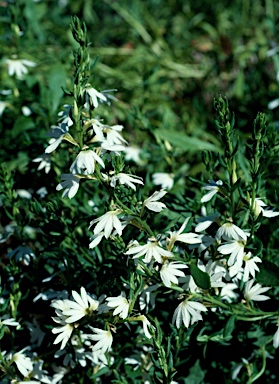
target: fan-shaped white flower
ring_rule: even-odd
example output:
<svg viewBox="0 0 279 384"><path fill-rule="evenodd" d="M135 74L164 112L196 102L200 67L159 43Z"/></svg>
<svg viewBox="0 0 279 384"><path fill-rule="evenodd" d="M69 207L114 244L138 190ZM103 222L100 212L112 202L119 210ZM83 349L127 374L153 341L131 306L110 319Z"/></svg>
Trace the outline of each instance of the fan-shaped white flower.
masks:
<svg viewBox="0 0 279 384"><path fill-rule="evenodd" d="M20 262L25 265L29 265L32 259L36 259L36 257L33 251L27 246L18 246L18 247L11 251L5 256L8 258L15 258L16 262Z"/></svg>
<svg viewBox="0 0 279 384"><path fill-rule="evenodd" d="M40 163L37 169L40 170L44 169L46 174L48 174L51 168L51 162L50 155L46 154L44 154L34 159L33 162L40 162Z"/></svg>
<svg viewBox="0 0 279 384"><path fill-rule="evenodd" d="M206 215L206 213L205 209L202 209L202 211L203 217L197 219L198 224L196 225L195 230L197 232L201 232L207 229L212 223L217 222L218 222L219 218L220 215L217 213L213 213L210 215ZM205 208L204 206L201 208ZM204 215L203 213L204 210Z"/></svg>
<svg viewBox="0 0 279 384"><path fill-rule="evenodd" d="M16 365L18 369L24 377L28 375L33 369L33 364L30 358L23 353L26 349L25 347L24 349L19 352L15 353L12 358L13 362L15 362Z"/></svg>
<svg viewBox="0 0 279 384"><path fill-rule="evenodd" d="M220 189L220 188L223 184L224 183L220 180L219 179L216 183L214 180L209 180L209 184L204 186L203 188L204 190L208 190L209 192L204 195L201 200L201 202L206 202L210 201L212 197L216 194L217 194Z"/></svg>
<svg viewBox="0 0 279 384"><path fill-rule="evenodd" d="M256 198L254 202L253 210L254 210L255 217L258 217L261 212L263 216L268 218L275 217L279 215L279 212L274 211L271 209L266 209L263 207L267 207L267 203L266 205L261 199L257 198ZM250 205L251 203L251 198L250 200Z"/></svg>
<svg viewBox="0 0 279 384"><path fill-rule="evenodd" d="M122 211L118 209L113 211L109 211L100 217L90 222L90 224L89 229L93 224L98 223L95 227L94 230L94 235L98 234L104 230L104 234L107 239L111 234L114 227L119 236L123 235L122 234L122 226L118 216Z"/></svg>
<svg viewBox="0 0 279 384"><path fill-rule="evenodd" d="M150 210L155 212L159 212L163 209L167 207L166 206L164 203L158 202L167 192L168 191L162 190L161 191L157 191L155 192L148 198L143 202L143 206L146 207Z"/></svg>
<svg viewBox="0 0 279 384"><path fill-rule="evenodd" d="M28 73L28 71L27 67L35 67L36 65L37 64L29 60L21 59L6 59L6 62L8 66L8 75L11 76L15 75L16 77L20 78L24 75Z"/></svg>
<svg viewBox="0 0 279 384"><path fill-rule="evenodd" d="M169 231L169 236L167 240L168 242L168 248L170 251L173 247L173 246L176 241L182 242L188 244L199 244L201 243L201 239L200 239L198 234L192 233L182 233L186 227L190 217L188 217L184 222L181 227L177 232L173 232Z"/></svg>
<svg viewBox="0 0 279 384"><path fill-rule="evenodd" d="M122 148L118 150L124 150L123 144L128 144L128 142L123 138L119 132L121 132L123 130L123 126L121 125L116 125L112 126L104 125L103 128L103 132L106 136L106 138L104 142L104 146L103 144L101 145L105 147L108 146L120 145L121 147Z"/></svg>
<svg viewBox="0 0 279 384"><path fill-rule="evenodd" d="M69 340L74 329L74 325L72 324L67 323L60 317L54 317L53 320L62 326L55 328L52 329L52 333L57 334L59 334L56 338L53 343L56 344L61 343L60 349L64 349L68 341Z"/></svg>
<svg viewBox="0 0 279 384"><path fill-rule="evenodd" d="M118 180L119 182L119 183L123 185L125 184L132 188L132 189L136 190L136 187L134 183L144 185L142 178L134 175L130 175L122 173L118 173L118 174L112 177L111 179L110 186L115 187Z"/></svg>
<svg viewBox="0 0 279 384"><path fill-rule="evenodd" d="M230 254L230 256L228 262L228 266L232 266L233 264L237 263L238 267L241 267L243 262L244 252L244 248L246 244L246 241L242 240L231 240L218 247L218 250L221 254L226 255Z"/></svg>
<svg viewBox="0 0 279 384"><path fill-rule="evenodd" d="M148 339L152 338L152 336L150 332L150 330L155 330L155 328L146 317L145 315L142 315L134 317L128 319L131 321L142 321L143 327L143 331L145 335Z"/></svg>
<svg viewBox="0 0 279 384"><path fill-rule="evenodd" d="M80 293L79 295L76 291L72 291L72 294L75 301L69 300L67 301L68 305L68 309L63 310L63 314L67 316L66 320L66 323L72 323L76 322L86 315L90 315L92 312L97 310L99 305L99 302L88 295L84 287L80 287Z"/></svg>
<svg viewBox="0 0 279 384"><path fill-rule="evenodd" d="M155 302L156 292L153 291L156 291L158 289L159 285L160 284L154 284L156 285L147 286L141 293L139 299L140 310L146 309L147 313L149 309L149 307L154 308L155 306Z"/></svg>
<svg viewBox="0 0 279 384"><path fill-rule="evenodd" d="M166 287L171 287L171 283L178 284L178 280L177 276L181 277L185 276L184 272L180 270L183 269L188 268L188 266L184 264L177 262L170 262L166 261L162 266L161 270L160 271L160 275L163 282Z"/></svg>
<svg viewBox="0 0 279 384"><path fill-rule="evenodd" d="M238 298L238 294L233 291L238 288L237 284L233 283L226 283L224 287L222 287L220 295L221 295L222 300L229 301L227 302L232 302L232 301L237 299Z"/></svg>
<svg viewBox="0 0 279 384"><path fill-rule="evenodd" d="M65 104L64 106L63 104L64 109L58 113L59 118L58 120L61 125L67 125L65 126L70 127L74 124L71 118L70 117L71 108L73 108L69 105Z"/></svg>
<svg viewBox="0 0 279 384"><path fill-rule="evenodd" d="M127 146L129 147L125 147L125 160L129 161L133 161L138 164L142 164L143 162L141 158L140 159L140 155L142 151L140 148L132 146Z"/></svg>
<svg viewBox="0 0 279 384"><path fill-rule="evenodd" d="M244 292L244 296L247 301L264 301L270 299L270 297L261 294L269 290L272 287L263 287L258 283L256 283L253 287L253 285L255 281L253 278L252 280L250 280L246 283Z"/></svg>
<svg viewBox="0 0 279 384"><path fill-rule="evenodd" d="M82 150L77 156L70 168L70 172L73 174L80 174L91 175L93 174L95 170L95 165L97 161L104 169L105 165L103 161L99 155L93 150L87 150L89 149L85 150Z"/></svg>
<svg viewBox="0 0 279 384"><path fill-rule="evenodd" d="M54 151L60 144L63 140L65 140L72 144L76 146L80 146L78 144L73 137L69 134L68 130L68 126L65 124L61 124L58 126L53 126L52 128L52 132L48 135L52 137L50 138L48 147L45 149L45 153L50 153Z"/></svg>
<svg viewBox="0 0 279 384"><path fill-rule="evenodd" d="M116 308L115 309L113 313L114 316L119 315L119 317L123 319L127 318L129 310L129 303L127 299L126 298L124 293L122 293L122 294L116 297L110 297L106 298L107 303L108 307Z"/></svg>
<svg viewBox="0 0 279 384"><path fill-rule="evenodd" d="M237 226L233 224L233 223L229 221L221 226L218 230L216 234L216 238L219 239L223 238L227 240L230 239L239 240L243 239L243 240L247 241L247 236L245 232Z"/></svg>
<svg viewBox="0 0 279 384"><path fill-rule="evenodd" d="M97 328L89 327L93 330L92 331L96 333L95 335L91 335L91 339L98 342L94 345L93 350L94 351L100 350L101 353L104 353L110 350L113 340L112 334L110 330L104 330Z"/></svg>
<svg viewBox="0 0 279 384"><path fill-rule="evenodd" d="M198 302L186 300L183 300L178 306L175 311L173 316L172 323L176 325L177 328L180 328L181 325L184 324L187 329L191 323L191 325L194 323L200 320L202 320L201 312L203 311L207 311L207 308L202 304Z"/></svg>
<svg viewBox="0 0 279 384"><path fill-rule="evenodd" d="M90 241L89 248L91 249L95 248L102 240L102 239L104 236L104 231L100 232L95 235L94 235L90 238L91 242Z"/></svg>
<svg viewBox="0 0 279 384"><path fill-rule="evenodd" d="M174 174L161 172L157 172L152 175L153 183L156 185L160 185L162 189L166 189L170 190L173 186L174 182Z"/></svg>
<svg viewBox="0 0 279 384"><path fill-rule="evenodd" d="M243 279L244 282L247 282L249 278L249 274L250 275L254 278L255 278L255 272L260 270L256 263L260 263L263 261L257 256L252 256L251 252L248 252L248 253L244 255L243 259L245 263Z"/></svg>
<svg viewBox="0 0 279 384"><path fill-rule="evenodd" d="M17 326L20 324L13 318L9 318L8 315L4 315L3 317L0 317L0 328L2 325L11 326Z"/></svg>
<svg viewBox="0 0 279 384"><path fill-rule="evenodd" d="M150 238L149 240L148 238L148 243L144 245L139 245L133 246L124 254L130 255L134 255L133 258L137 258L142 256L145 255L145 258L142 260L146 263L150 263L153 257L158 263L163 263L163 257L173 257L173 253L164 249L160 246L158 241L154 238Z"/></svg>
<svg viewBox="0 0 279 384"><path fill-rule="evenodd" d="M89 85L91 84L87 84L85 91L88 95L89 97L90 103L93 104L94 108L97 108L99 104L99 101L103 102L107 102L107 97L102 93L98 91L94 88Z"/></svg>
<svg viewBox="0 0 279 384"><path fill-rule="evenodd" d="M73 198L76 194L79 188L79 184L81 177L82 176L70 174L63 174L61 175L62 181L57 185L56 190L59 191L65 189L62 195L63 199L65 197Z"/></svg>

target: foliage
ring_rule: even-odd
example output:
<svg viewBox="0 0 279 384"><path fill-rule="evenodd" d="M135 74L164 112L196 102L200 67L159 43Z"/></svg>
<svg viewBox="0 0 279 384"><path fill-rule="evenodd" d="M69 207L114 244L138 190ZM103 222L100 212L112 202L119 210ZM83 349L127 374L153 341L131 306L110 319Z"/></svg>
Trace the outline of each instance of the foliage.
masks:
<svg viewBox="0 0 279 384"><path fill-rule="evenodd" d="M162 0L138 1L19 1L1 2L0 113L1 150L0 185L1 302L0 325L2 383L60 383L65 382L100 383L214 383L217 375L219 383L246 382L272 382L276 379L279 338L278 288L279 280L277 189L278 163L278 46L276 41L278 4L271 0L250 2L246 0L220 3Z"/></svg>

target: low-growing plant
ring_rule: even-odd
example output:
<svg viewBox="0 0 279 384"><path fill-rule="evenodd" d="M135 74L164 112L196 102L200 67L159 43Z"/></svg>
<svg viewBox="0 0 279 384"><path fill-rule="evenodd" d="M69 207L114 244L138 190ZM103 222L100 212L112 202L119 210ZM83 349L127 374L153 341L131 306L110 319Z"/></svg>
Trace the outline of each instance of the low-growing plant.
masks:
<svg viewBox="0 0 279 384"><path fill-rule="evenodd" d="M271 382L276 380L276 349L279 345L279 323L278 298L279 274L277 212L273 207L277 201L277 182L274 177L278 159L278 133L263 113L258 113L245 143L239 139L234 116L225 97L220 96L214 99L215 120L221 146L205 141L203 155L204 171L193 176L186 175L187 169L180 167L177 175L172 165L172 159L179 136L165 130L163 136L156 138L159 145L143 150L131 146L122 135L123 127L108 110L117 101L113 90L97 90L94 84L97 74L89 53L90 46L85 24L73 16L70 29L77 46L73 53L72 80L63 87L65 104L49 134L44 153L38 152L35 159L28 159L38 149L38 145L27 154L19 154L15 167L10 161L1 165L2 264L1 281L1 364L3 383L107 383L202 383L221 382ZM36 65L32 61L14 57L4 62L14 84ZM34 127L26 109L16 127L30 147L28 129ZM156 172L154 158L149 168L148 159L160 152L171 172ZM146 119L142 124L152 133L152 124ZM22 173L18 184L17 167Z"/></svg>

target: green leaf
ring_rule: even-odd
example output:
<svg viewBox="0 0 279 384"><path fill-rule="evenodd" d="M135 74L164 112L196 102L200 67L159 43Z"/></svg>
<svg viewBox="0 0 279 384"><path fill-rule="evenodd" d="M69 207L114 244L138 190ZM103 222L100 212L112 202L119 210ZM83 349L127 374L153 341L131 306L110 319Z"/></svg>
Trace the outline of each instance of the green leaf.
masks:
<svg viewBox="0 0 279 384"><path fill-rule="evenodd" d="M254 236L253 247L253 252L254 256L260 256L262 254L263 246L262 242L258 237Z"/></svg>
<svg viewBox="0 0 279 384"><path fill-rule="evenodd" d="M51 107L53 112L54 112L58 109L60 102L61 99L64 93L62 87L66 85L66 73L64 69L61 65L57 65L53 66L49 74L48 78L48 82L51 98Z"/></svg>
<svg viewBox="0 0 279 384"><path fill-rule="evenodd" d="M223 337L226 339L230 339L232 337L232 333L235 327L235 322L236 316L234 315L232 315L227 322L223 331Z"/></svg>
<svg viewBox="0 0 279 384"><path fill-rule="evenodd" d="M194 365L190 368L190 371L188 377L184 379L184 383L191 384L200 384L202 383L205 376L205 372L201 368L199 360L197 360Z"/></svg>
<svg viewBox="0 0 279 384"><path fill-rule="evenodd" d="M264 261L260 267L260 271L257 275L257 281L262 284L267 285L272 287L279 286L279 267L275 264L271 262L267 261Z"/></svg>
<svg viewBox="0 0 279 384"><path fill-rule="evenodd" d="M195 152L206 150L217 152L220 149L216 145L196 137L186 135L182 132L175 132L167 130L161 129L157 129L156 134L163 140L168 140L173 146L184 149L184 151Z"/></svg>
<svg viewBox="0 0 279 384"><path fill-rule="evenodd" d="M193 261L190 265L190 272L197 286L203 289L207 289L206 290L210 289L211 285L210 280L210 275L209 277L208 273L204 272L198 268L194 262Z"/></svg>

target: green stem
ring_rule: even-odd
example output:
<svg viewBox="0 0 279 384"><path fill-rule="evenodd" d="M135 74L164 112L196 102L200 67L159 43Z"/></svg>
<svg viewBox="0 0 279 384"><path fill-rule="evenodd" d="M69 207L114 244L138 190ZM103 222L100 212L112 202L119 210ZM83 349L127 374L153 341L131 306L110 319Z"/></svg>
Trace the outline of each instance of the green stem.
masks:
<svg viewBox="0 0 279 384"><path fill-rule="evenodd" d="M121 202L117 196L114 196L116 202L124 211L126 213L134 217L135 217L135 219L148 234L151 237L155 236L153 232L146 222L140 219L139 216L135 216L135 212L134 212L127 207L126 205Z"/></svg>
<svg viewBox="0 0 279 384"><path fill-rule="evenodd" d="M263 347L261 347L262 357L262 365L261 369L255 376L248 380L247 384L251 384L252 383L262 376L265 371L266 367L266 357L265 348Z"/></svg>

